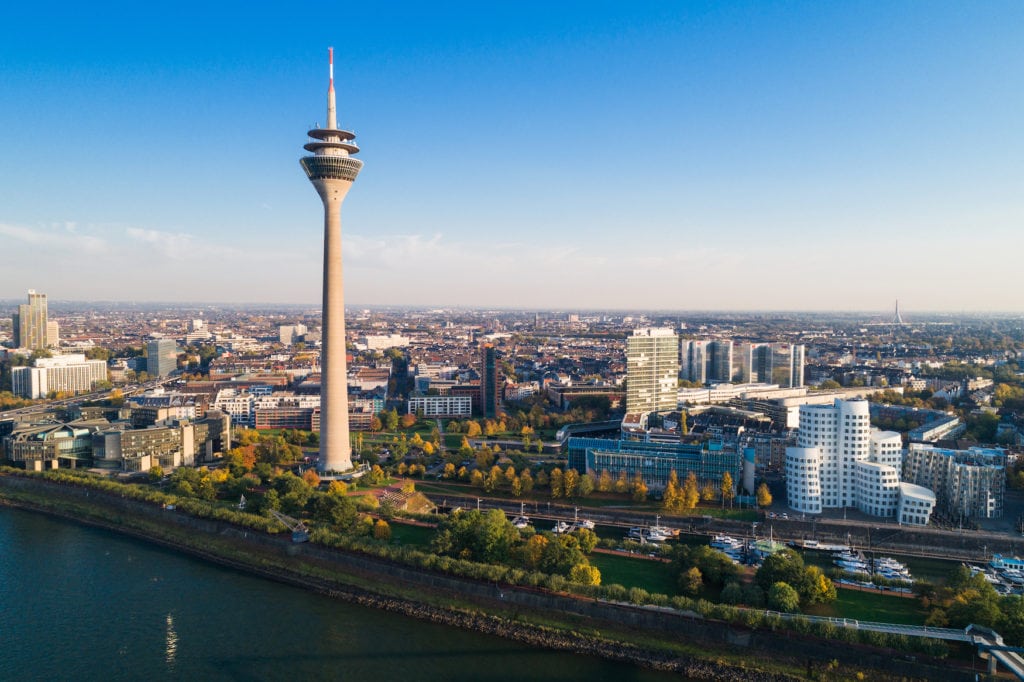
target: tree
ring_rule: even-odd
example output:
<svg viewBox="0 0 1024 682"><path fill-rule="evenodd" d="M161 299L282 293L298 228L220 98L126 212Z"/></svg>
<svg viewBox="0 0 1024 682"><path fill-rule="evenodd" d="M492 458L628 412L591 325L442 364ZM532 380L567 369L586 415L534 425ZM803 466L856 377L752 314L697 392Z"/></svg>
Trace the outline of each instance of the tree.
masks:
<svg viewBox="0 0 1024 682"><path fill-rule="evenodd" d="M552 498L558 498L562 497L564 492L563 483L563 473L561 469L556 467L550 472L549 479L549 485Z"/></svg>
<svg viewBox="0 0 1024 682"><path fill-rule="evenodd" d="M802 584L805 576L805 567L802 557L791 549L785 549L771 555L765 559L762 565L755 574L754 581L767 593L771 590L772 586L779 581L791 586Z"/></svg>
<svg viewBox="0 0 1024 682"><path fill-rule="evenodd" d="M631 486L631 496L634 502L642 502L646 500L648 493L648 487L639 472L637 472Z"/></svg>
<svg viewBox="0 0 1024 682"><path fill-rule="evenodd" d="M504 473L504 484L511 488L514 481L517 480L517 475L514 466L509 465Z"/></svg>
<svg viewBox="0 0 1024 682"><path fill-rule="evenodd" d="M576 493L578 497L584 498L588 496L593 492L595 485L593 476L589 473L579 476L579 480L576 487Z"/></svg>
<svg viewBox="0 0 1024 682"><path fill-rule="evenodd" d="M604 493L611 492L614 484L613 480L607 469L603 469L600 474L597 483L597 490Z"/></svg>
<svg viewBox="0 0 1024 682"><path fill-rule="evenodd" d="M722 500L723 508L727 500L731 504L735 496L735 493L732 476L729 472L724 472L722 476L721 487Z"/></svg>
<svg viewBox="0 0 1024 682"><path fill-rule="evenodd" d="M399 417L395 408L390 409L392 410L381 413L383 418L384 424L387 431L396 431L399 424Z"/></svg>
<svg viewBox="0 0 1024 682"><path fill-rule="evenodd" d="M321 480L320 478L314 469L310 468L303 472L302 479L312 488L317 488L320 484Z"/></svg>
<svg viewBox="0 0 1024 682"><path fill-rule="evenodd" d="M529 469L524 469L520 474L519 478L522 488L524 494L528 494L533 488L534 484L534 480L530 473Z"/></svg>
<svg viewBox="0 0 1024 682"><path fill-rule="evenodd" d="M684 484L683 489L683 509L694 509L697 505L700 498L700 494L698 488L698 484L695 472L690 471Z"/></svg>
<svg viewBox="0 0 1024 682"><path fill-rule="evenodd" d="M313 517L316 521L347 529L356 521L357 513L354 502L345 496L330 493L317 496L313 504Z"/></svg>
<svg viewBox="0 0 1024 682"><path fill-rule="evenodd" d="M759 507L767 507L771 505L773 500L772 496L766 483L762 482L756 491L756 502Z"/></svg>
<svg viewBox="0 0 1024 682"><path fill-rule="evenodd" d="M156 483L160 481L163 477L164 473L162 469L159 465L155 465L150 468L149 473L149 478L151 483Z"/></svg>
<svg viewBox="0 0 1024 682"><path fill-rule="evenodd" d="M417 422L417 416L411 413L407 413L402 416L400 421L402 428L407 429L412 428Z"/></svg>
<svg viewBox="0 0 1024 682"><path fill-rule="evenodd" d="M485 478L482 472L478 469L474 469L470 475L470 484L475 487L481 488L485 488Z"/></svg>
<svg viewBox="0 0 1024 682"><path fill-rule="evenodd" d="M442 477L449 480L455 477L456 473L456 469L454 463L448 462L444 465Z"/></svg>
<svg viewBox="0 0 1024 682"><path fill-rule="evenodd" d="M684 593L692 596L699 593L703 585L703 578L700 570L695 565L680 575L679 584L680 590Z"/></svg>
<svg viewBox="0 0 1024 682"><path fill-rule="evenodd" d="M628 480L626 471L621 469L614 485L614 491L617 493L627 493L630 489L630 485Z"/></svg>
<svg viewBox="0 0 1024 682"><path fill-rule="evenodd" d="M382 519L378 519L374 525L373 530L373 537L378 540L387 541L391 539L391 529L388 523Z"/></svg>
<svg viewBox="0 0 1024 682"><path fill-rule="evenodd" d="M535 481L537 486L544 487L549 484L549 477L547 473L543 468L538 473Z"/></svg>
<svg viewBox="0 0 1024 682"><path fill-rule="evenodd" d="M523 486L522 481L520 477L514 477L510 485L510 490L513 496L518 498L522 496L523 492Z"/></svg>
<svg viewBox="0 0 1024 682"><path fill-rule="evenodd" d="M804 600L807 604L825 603L829 603L836 600L837 596L837 591L833 581L826 576L818 566L808 566L805 570L802 593Z"/></svg>
<svg viewBox="0 0 1024 682"><path fill-rule="evenodd" d="M662 505L664 510L670 512L678 511L681 508L683 500L683 493L679 484L677 472L673 468L669 475L668 481L663 493Z"/></svg>
<svg viewBox="0 0 1024 682"><path fill-rule="evenodd" d="M344 481L338 480L332 480L328 486L327 493L331 496L345 497L348 492L348 486Z"/></svg>
<svg viewBox="0 0 1024 682"><path fill-rule="evenodd" d="M370 430L374 432L378 432L382 430L383 426L382 420L377 415L371 417L370 424Z"/></svg>
<svg viewBox="0 0 1024 682"><path fill-rule="evenodd" d="M721 590L721 600L727 604L737 604L743 601L743 589L740 583L734 581L729 583Z"/></svg>
<svg viewBox="0 0 1024 682"><path fill-rule="evenodd" d="M566 498L576 498L579 479L579 474L574 468L567 468L563 475L563 493Z"/></svg>
<svg viewBox="0 0 1024 682"><path fill-rule="evenodd" d="M480 436L482 432L480 425L477 421L473 420L468 420L466 428L466 436L470 438L476 437Z"/></svg>
<svg viewBox="0 0 1024 682"><path fill-rule="evenodd" d="M599 570L595 567L586 563L581 563L573 566L570 571L569 576L569 580L574 583L585 585L599 585L601 581L601 575Z"/></svg>
<svg viewBox="0 0 1024 682"><path fill-rule="evenodd" d="M786 582L778 581L773 584L768 591L767 598L768 607L778 611L789 613L797 612L799 610L800 598L796 590Z"/></svg>
<svg viewBox="0 0 1024 682"><path fill-rule="evenodd" d="M709 482L704 484L701 488L700 493L700 499L705 502L709 502L714 500L716 493L715 486Z"/></svg>

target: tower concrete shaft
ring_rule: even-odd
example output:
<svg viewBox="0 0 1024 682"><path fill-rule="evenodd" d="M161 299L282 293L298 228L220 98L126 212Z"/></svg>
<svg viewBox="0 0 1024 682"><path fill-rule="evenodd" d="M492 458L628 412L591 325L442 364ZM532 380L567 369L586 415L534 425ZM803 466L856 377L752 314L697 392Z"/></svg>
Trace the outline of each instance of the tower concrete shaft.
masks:
<svg viewBox="0 0 1024 682"><path fill-rule="evenodd" d="M323 293L323 325L321 359L320 455L318 469L322 472L341 472L352 468L348 408L341 228L341 204L362 167L362 162L350 156L359 152L353 132L337 129L333 66L333 48L329 50L330 72L327 127L308 131L311 141L303 146L314 155L301 158L300 163L320 197L324 207Z"/></svg>

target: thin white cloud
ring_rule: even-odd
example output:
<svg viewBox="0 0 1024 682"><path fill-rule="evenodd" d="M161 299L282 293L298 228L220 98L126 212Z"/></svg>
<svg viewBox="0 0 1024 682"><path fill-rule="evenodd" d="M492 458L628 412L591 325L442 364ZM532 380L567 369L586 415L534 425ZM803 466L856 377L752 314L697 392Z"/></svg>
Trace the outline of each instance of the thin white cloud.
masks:
<svg viewBox="0 0 1024 682"><path fill-rule="evenodd" d="M7 237L26 245L44 247L52 250L82 252L93 254L102 253L109 245L105 237L99 234L79 233L75 223L63 223L59 225L36 227L30 227L0 223L0 237Z"/></svg>

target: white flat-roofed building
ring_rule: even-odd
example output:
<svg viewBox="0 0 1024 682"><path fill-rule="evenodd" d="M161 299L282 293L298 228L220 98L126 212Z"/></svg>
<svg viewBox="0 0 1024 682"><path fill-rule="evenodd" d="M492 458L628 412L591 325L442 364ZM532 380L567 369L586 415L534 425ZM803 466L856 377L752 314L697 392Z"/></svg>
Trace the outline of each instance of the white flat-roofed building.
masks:
<svg viewBox="0 0 1024 682"><path fill-rule="evenodd" d="M364 336L356 343L356 347L367 350L374 350L381 351L396 347L403 348L409 346L410 342L409 338L399 334L390 334L386 335L368 335Z"/></svg>
<svg viewBox="0 0 1024 682"><path fill-rule="evenodd" d="M408 405L408 413L428 418L446 417L453 418L466 418L472 416L472 398L468 396L421 396L419 397L410 397Z"/></svg>
<svg viewBox="0 0 1024 682"><path fill-rule="evenodd" d="M33 367L17 367L12 369L12 392L19 396L31 399L44 398L52 392L67 393L71 394L91 391L96 383L107 380L107 366L104 360L87 360L84 354L68 354L49 358L38 358Z"/></svg>

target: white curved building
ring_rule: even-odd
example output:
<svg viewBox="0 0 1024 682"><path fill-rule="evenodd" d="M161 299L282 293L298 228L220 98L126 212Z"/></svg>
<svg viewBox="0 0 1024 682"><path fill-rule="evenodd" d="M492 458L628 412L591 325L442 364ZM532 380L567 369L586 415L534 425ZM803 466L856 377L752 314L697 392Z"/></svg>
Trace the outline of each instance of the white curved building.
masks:
<svg viewBox="0 0 1024 682"><path fill-rule="evenodd" d="M815 514L821 513L822 508L820 474L821 468L821 451L817 448L790 447L786 449L787 498L790 508L800 512Z"/></svg>
<svg viewBox="0 0 1024 682"><path fill-rule="evenodd" d="M910 483L900 483L900 498L897 515L898 523L909 525L926 525L935 506L936 496L930 489Z"/></svg>
<svg viewBox="0 0 1024 682"><path fill-rule="evenodd" d="M791 509L805 513L818 513L827 508L855 507L864 513L880 517L892 517L902 513L904 502L900 479L903 459L902 438L898 432L872 430L868 402L864 400L836 400L833 405L800 405L797 445L786 449L787 498ZM908 517L916 520L904 522L926 524L932 508L921 503L930 496L934 507L934 497L928 489L912 486L925 491L926 495L911 490L912 496L907 502Z"/></svg>
<svg viewBox="0 0 1024 682"><path fill-rule="evenodd" d="M896 514L899 501L900 480L898 470L890 465L869 461L860 461L855 464L855 495L857 508L864 513L874 516L891 517Z"/></svg>

